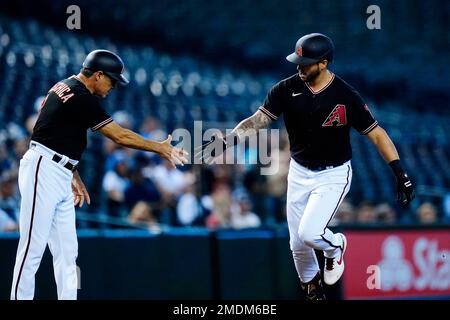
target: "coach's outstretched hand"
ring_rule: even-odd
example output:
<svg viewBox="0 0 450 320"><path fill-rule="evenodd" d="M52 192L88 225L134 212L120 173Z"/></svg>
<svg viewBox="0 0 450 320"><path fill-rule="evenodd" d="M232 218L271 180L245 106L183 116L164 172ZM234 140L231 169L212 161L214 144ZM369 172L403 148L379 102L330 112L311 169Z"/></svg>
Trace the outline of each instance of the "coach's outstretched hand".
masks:
<svg viewBox="0 0 450 320"><path fill-rule="evenodd" d="M183 165L188 162L187 158L185 157L189 154L187 152L181 149L174 147L171 145L172 137L170 134L167 139L161 142L160 143L160 147L158 151L158 154L162 157L170 162L175 169L176 165L178 165L184 166Z"/></svg>

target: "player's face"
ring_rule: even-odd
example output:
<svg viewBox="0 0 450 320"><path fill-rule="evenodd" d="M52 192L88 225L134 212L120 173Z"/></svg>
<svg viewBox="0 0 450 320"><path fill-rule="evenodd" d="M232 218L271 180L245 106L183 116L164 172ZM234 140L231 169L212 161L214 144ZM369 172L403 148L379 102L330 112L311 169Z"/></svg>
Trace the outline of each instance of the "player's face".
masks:
<svg viewBox="0 0 450 320"><path fill-rule="evenodd" d="M313 81L319 75L321 71L319 66L319 62L311 65L303 66L298 65L297 68L300 77L302 81L309 82Z"/></svg>

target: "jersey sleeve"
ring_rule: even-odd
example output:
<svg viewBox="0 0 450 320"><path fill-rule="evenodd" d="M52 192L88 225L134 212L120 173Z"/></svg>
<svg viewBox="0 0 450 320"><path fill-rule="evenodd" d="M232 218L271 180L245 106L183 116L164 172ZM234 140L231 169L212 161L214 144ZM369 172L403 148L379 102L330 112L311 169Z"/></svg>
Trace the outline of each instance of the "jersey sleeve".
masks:
<svg viewBox="0 0 450 320"><path fill-rule="evenodd" d="M371 131L378 126L378 121L374 119L374 118L367 105L356 91L352 91L353 95L351 105L351 124L360 134L365 135Z"/></svg>
<svg viewBox="0 0 450 320"><path fill-rule="evenodd" d="M113 120L109 114L103 109L100 103L96 97L87 94L84 98L85 106L87 122L87 127L91 129L92 131L96 131L100 129L104 126L112 122Z"/></svg>
<svg viewBox="0 0 450 320"><path fill-rule="evenodd" d="M263 104L259 109L261 111L274 121L278 119L281 115L283 111L282 108L283 103L282 102L282 88L280 83L279 83L274 86L271 89L267 95L267 96Z"/></svg>

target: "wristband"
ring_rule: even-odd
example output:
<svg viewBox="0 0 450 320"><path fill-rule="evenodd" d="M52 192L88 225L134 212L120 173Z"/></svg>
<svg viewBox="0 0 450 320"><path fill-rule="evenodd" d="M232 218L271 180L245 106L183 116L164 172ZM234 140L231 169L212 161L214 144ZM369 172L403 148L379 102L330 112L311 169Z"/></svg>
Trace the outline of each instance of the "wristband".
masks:
<svg viewBox="0 0 450 320"><path fill-rule="evenodd" d="M405 172L402 167L399 159L395 160L394 160L390 162L389 161L389 165L393 171L396 176L400 176L401 175Z"/></svg>

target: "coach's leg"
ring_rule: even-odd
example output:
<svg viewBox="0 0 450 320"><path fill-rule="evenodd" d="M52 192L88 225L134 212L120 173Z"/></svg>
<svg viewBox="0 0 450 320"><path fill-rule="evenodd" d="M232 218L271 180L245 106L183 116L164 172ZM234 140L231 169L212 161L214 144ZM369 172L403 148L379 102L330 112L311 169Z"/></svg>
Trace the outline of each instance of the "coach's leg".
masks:
<svg viewBox="0 0 450 320"><path fill-rule="evenodd" d="M20 237L17 252L12 283L11 300L30 300L34 298L35 284L35 275L40 263L48 241L55 205L55 203L48 193L49 183L46 170L48 170L44 158L33 151L28 151L21 161L19 171L19 188L21 196L21 204L19 220L19 227Z"/></svg>
<svg viewBox="0 0 450 320"><path fill-rule="evenodd" d="M58 300L77 300L77 294L78 282L76 268L76 261L78 250L78 245L76 233L76 229L75 212L73 196L70 192L64 201L58 205L52 227L48 244L53 256L53 262L55 278L57 286Z"/></svg>
<svg viewBox="0 0 450 320"><path fill-rule="evenodd" d="M333 258L338 256L341 252L343 242L342 237L336 235L326 227L336 212L339 206L350 189L352 174L351 166L349 164L338 168L331 172L325 172L316 176L317 181L316 186L311 193L304 211L302 219L299 225L298 232L300 239L312 248L316 249L323 250L325 257Z"/></svg>

